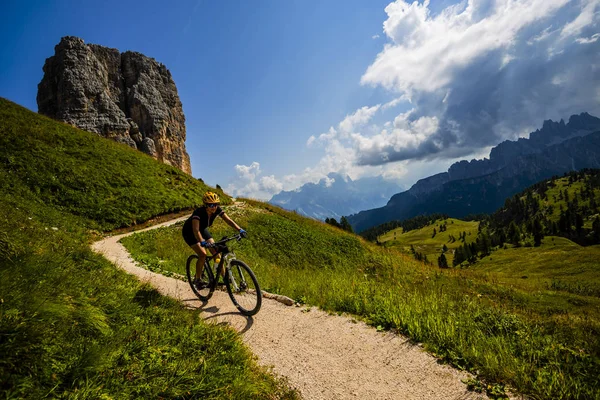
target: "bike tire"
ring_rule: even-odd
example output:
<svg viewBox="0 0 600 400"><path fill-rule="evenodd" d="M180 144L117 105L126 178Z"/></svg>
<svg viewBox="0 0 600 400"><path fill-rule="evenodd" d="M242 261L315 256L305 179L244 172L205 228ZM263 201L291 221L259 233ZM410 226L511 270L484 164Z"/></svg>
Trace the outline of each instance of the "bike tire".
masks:
<svg viewBox="0 0 600 400"><path fill-rule="evenodd" d="M260 309L262 302L262 293L257 279L250 267L240 260L232 260L230 269L225 276L225 282L228 293L232 301L236 307L243 315L250 316L255 315Z"/></svg>
<svg viewBox="0 0 600 400"><path fill-rule="evenodd" d="M215 285L214 276L212 271L208 262L205 261L205 265L203 270L202 279L208 283L207 287L201 289L197 288L194 282L194 274L196 262L198 256L194 254L188 257L186 264L186 273L188 282L194 293L199 299L203 301L207 301L211 298L213 294L215 289Z"/></svg>

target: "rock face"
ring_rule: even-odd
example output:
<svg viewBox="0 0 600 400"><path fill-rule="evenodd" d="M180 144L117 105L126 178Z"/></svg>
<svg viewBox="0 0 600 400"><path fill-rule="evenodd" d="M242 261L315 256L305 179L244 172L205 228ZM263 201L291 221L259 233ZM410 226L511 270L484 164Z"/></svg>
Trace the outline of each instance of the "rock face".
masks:
<svg viewBox="0 0 600 400"><path fill-rule="evenodd" d="M447 172L440 173L420 180L407 191L393 195L384 207L366 210L346 217L357 233L388 221L407 219L415 216L436 213L443 213L459 218L469 214L490 213L501 207L505 199L544 179L567 172L587 168L600 168L600 119L585 113L571 116L568 123L548 121L544 121L543 127L531 133L528 139L522 138L515 141L504 141L491 150L489 159L467 161L463 160L452 165Z"/></svg>
<svg viewBox="0 0 600 400"><path fill-rule="evenodd" d="M168 69L162 64L140 53L128 51L121 54L118 50L92 44L85 44L82 39L74 37L63 37L55 49L55 55L47 59L43 68L44 76L38 87L37 101L39 113L136 148L163 162L177 167L191 175L190 160L185 148L185 119L176 86Z"/></svg>

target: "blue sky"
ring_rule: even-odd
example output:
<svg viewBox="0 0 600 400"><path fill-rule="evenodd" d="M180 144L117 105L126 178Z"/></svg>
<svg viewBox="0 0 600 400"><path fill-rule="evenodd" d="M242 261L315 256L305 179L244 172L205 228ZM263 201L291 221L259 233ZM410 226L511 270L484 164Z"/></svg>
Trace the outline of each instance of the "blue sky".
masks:
<svg viewBox="0 0 600 400"><path fill-rule="evenodd" d="M309 181L315 182L334 171L354 177L381 175L408 187L420 178L445 170L454 160L485 157L498 142L523 136L540 127L544 119L558 120L585 111L600 117L600 0L495 0L396 2L372 0L283 1L275 0L240 1L180 1L167 3L156 1L4 1L0 15L0 95L37 112L36 95L44 62L64 35L78 36L88 43L143 53L166 65L175 79L186 117L187 137L186 146L191 159L193 175L212 185L219 184L232 194L267 199L280 190L291 190Z"/></svg>

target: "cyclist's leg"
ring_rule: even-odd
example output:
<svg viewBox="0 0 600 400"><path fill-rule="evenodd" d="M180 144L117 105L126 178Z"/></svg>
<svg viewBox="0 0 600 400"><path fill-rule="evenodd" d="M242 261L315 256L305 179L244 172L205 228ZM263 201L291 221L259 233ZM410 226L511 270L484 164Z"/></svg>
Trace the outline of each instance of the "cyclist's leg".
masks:
<svg viewBox="0 0 600 400"><path fill-rule="evenodd" d="M202 276L203 271L204 267L204 263L206 259L206 252L204 248L200 246L200 242L190 246L198 256L196 263L196 273L195 278L198 279Z"/></svg>
<svg viewBox="0 0 600 400"><path fill-rule="evenodd" d="M213 244L216 242L207 228L206 228L201 232L204 239L208 242ZM217 252L218 251L214 248L209 248L210 251L212 255L215 255ZM224 271L221 271L221 276L224 276Z"/></svg>

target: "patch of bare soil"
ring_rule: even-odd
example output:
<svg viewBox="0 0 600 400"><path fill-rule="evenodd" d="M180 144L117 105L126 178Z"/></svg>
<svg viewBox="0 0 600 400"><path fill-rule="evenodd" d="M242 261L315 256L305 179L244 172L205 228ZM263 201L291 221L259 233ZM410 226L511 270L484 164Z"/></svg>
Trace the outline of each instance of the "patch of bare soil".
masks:
<svg viewBox="0 0 600 400"><path fill-rule="evenodd" d="M274 372L288 378L290 384L299 390L305 399L486 399L484 395L467 391L466 386L461 380L472 377L466 373L438 363L436 359L402 336L391 333L383 333L349 317L330 315L315 308L287 306L271 299L264 299L260 312L252 318L242 316L232 304L226 292L217 291L206 305L196 298L186 282L151 272L137 266L119 240L130 233L109 237L93 244L93 248L119 267L156 287L162 294L178 299L190 307L199 308L206 322L227 325L236 329L262 365L272 366ZM186 217L160 224L149 229L174 223Z"/></svg>

